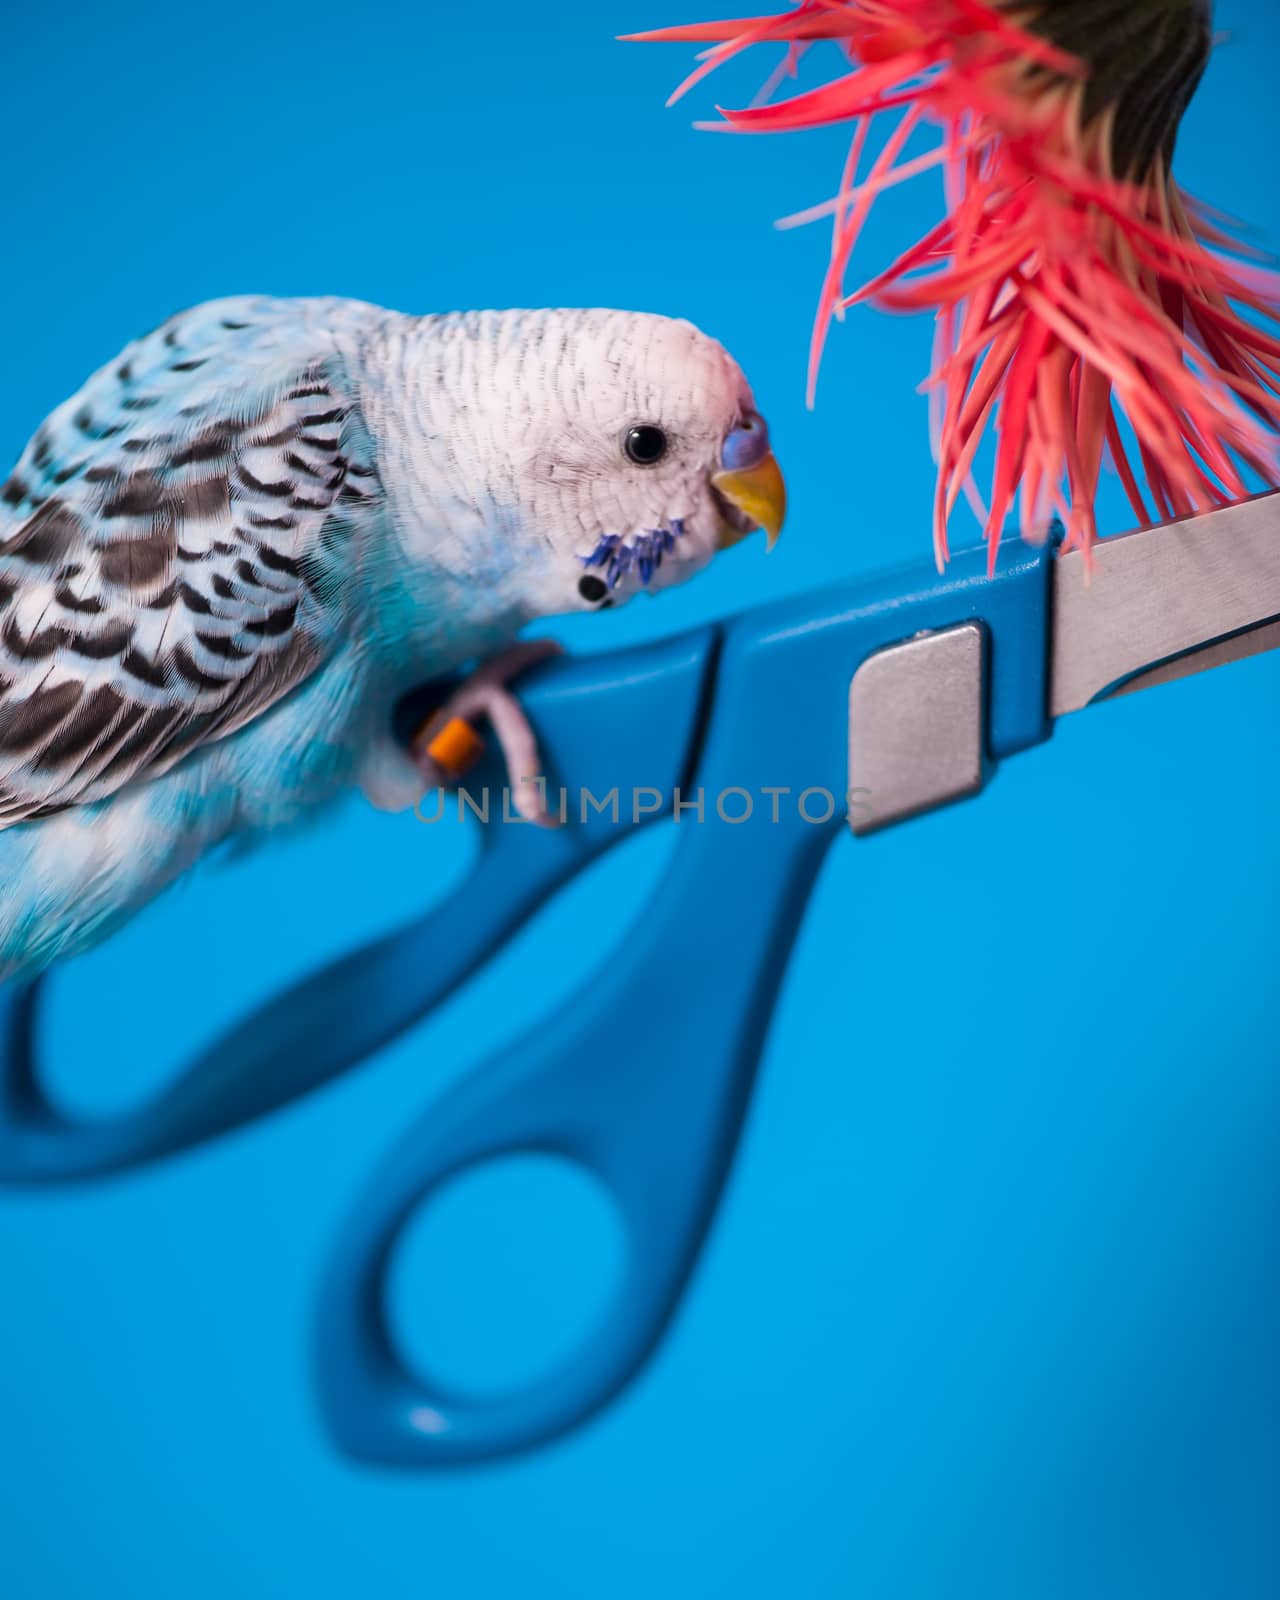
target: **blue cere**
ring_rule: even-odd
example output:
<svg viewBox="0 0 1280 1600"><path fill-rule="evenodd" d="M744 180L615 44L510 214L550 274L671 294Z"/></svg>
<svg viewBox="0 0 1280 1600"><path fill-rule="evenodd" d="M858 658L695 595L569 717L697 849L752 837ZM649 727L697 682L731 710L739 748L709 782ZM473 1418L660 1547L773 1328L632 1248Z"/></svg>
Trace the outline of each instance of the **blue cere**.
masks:
<svg viewBox="0 0 1280 1600"><path fill-rule="evenodd" d="M741 425L727 436L721 454L722 465L726 470L744 471L759 464L769 452L770 446L768 428L763 418L754 412L746 417Z"/></svg>

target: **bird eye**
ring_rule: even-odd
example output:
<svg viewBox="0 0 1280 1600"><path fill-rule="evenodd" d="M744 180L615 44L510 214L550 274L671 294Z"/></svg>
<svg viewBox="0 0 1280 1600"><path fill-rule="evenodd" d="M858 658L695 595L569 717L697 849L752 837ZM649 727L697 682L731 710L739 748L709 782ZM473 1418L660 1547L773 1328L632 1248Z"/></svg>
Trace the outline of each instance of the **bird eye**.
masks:
<svg viewBox="0 0 1280 1600"><path fill-rule="evenodd" d="M638 465L651 465L660 460L666 453L669 439L663 429L655 425L639 425L629 429L624 440L624 450L629 459Z"/></svg>

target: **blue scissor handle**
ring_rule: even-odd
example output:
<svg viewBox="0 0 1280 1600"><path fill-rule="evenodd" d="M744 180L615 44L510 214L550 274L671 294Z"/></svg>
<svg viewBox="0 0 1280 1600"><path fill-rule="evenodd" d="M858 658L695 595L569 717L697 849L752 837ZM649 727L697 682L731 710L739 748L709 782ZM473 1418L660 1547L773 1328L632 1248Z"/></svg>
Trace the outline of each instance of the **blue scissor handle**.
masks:
<svg viewBox="0 0 1280 1600"><path fill-rule="evenodd" d="M563 883L627 833L589 807L587 823L549 832L518 824L487 826L478 865L459 888L415 923L372 942L299 981L241 1020L193 1059L167 1088L135 1113L97 1121L72 1120L49 1099L41 1083L36 1048L37 989L0 988L0 1181L15 1183L63 1182L123 1170L205 1141L282 1106L357 1064L426 1015L467 978ZM553 663L522 679L521 694L537 722L553 785L561 772L602 795L614 784L677 786L690 762L718 635L705 629L636 649ZM501 817L501 771L490 761L467 780L475 795L489 787L495 818Z"/></svg>
<svg viewBox="0 0 1280 1600"><path fill-rule="evenodd" d="M491 1059L433 1106L378 1167L376 1180L350 1212L322 1292L316 1340L322 1395L339 1442L353 1454L385 1461L442 1463L489 1457L532 1445L572 1425L606 1401L635 1371L658 1340L696 1258L731 1158L772 1004L814 875L842 815L816 826L796 820L723 824L713 811L718 787L703 798L711 813L702 823L685 814L672 865L615 959L547 1022ZM603 1329L562 1368L515 1395L488 1404L423 1383L404 1370L384 1324L382 1284L395 1239L416 1207L466 1167L521 1150L559 1154L593 1171L613 1195L626 1230L630 1269ZM725 774L724 789L750 784L761 752L729 749L711 770ZM741 722L721 724L722 692L711 734L749 731Z"/></svg>
<svg viewBox="0 0 1280 1600"><path fill-rule="evenodd" d="M338 1241L321 1293L318 1356L323 1404L338 1440L356 1455L419 1465L497 1456L547 1439L585 1418L629 1380L659 1339L704 1239L731 1157L786 958L825 848L841 826L850 678L868 654L917 632L978 620L987 634L987 754L995 759L1045 738L1049 559L1019 547L988 582L983 551L957 557L945 580L917 570L772 606L703 632L634 651L540 668L524 694L555 784L664 794L701 786L707 811L701 823L686 815L669 871L618 959L572 1003L446 1095L383 1164ZM421 1016L480 964L553 889L628 831L601 813L555 834L492 823L478 872L429 916L302 981L224 1036L139 1114L92 1125L66 1120L40 1090L33 1046L34 994L0 990L0 1176L31 1183L112 1171L177 1150L266 1112L352 1065ZM630 1232L630 1271L614 1310L589 1347L536 1388L492 1402L450 1393L414 1377L398 1359L382 1313L382 1280L400 1229L419 1203L471 1163L522 1150L558 1151L594 1169L614 1192ZM775 821L758 800L778 783L838 797L829 817L815 822L788 804ZM757 800L748 822L720 820L715 800L736 790Z"/></svg>
<svg viewBox="0 0 1280 1600"><path fill-rule="evenodd" d="M921 631L981 619L987 635L987 755L996 758L1045 738L1048 556L1019 550L992 582L985 581L984 553L958 558L946 582L928 574L770 608L726 624L701 761L690 783L703 791L704 820L684 812L672 865L615 955L554 1017L526 1033L442 1097L380 1163L336 1241L319 1301L316 1350L322 1402L338 1442L358 1457L399 1464L434 1465L496 1457L540 1443L583 1421L625 1385L659 1341L699 1252L732 1156L787 957L825 850L844 822L849 684L855 670L876 648ZM478 1162L538 1150L567 1157L593 1172L613 1194L628 1237L628 1268L614 1305L585 1346L534 1385L495 1399L465 1395L411 1372L399 1357L385 1319L385 1278L398 1237L411 1215L448 1181ZM790 793L775 815L766 790L781 783ZM732 822L745 794L754 797L751 817Z"/></svg>

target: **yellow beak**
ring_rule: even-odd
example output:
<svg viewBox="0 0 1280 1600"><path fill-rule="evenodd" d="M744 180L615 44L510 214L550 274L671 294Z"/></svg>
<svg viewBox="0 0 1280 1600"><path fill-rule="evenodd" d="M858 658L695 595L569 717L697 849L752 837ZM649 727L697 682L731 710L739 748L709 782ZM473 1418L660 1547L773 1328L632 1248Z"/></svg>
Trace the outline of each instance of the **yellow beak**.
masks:
<svg viewBox="0 0 1280 1600"><path fill-rule="evenodd" d="M754 466L741 470L724 470L712 475L711 482L714 488L757 527L763 527L767 536L767 549L773 549L785 520L787 500L785 483L775 456L770 453ZM719 542L720 549L729 548L746 536L746 531L725 523Z"/></svg>

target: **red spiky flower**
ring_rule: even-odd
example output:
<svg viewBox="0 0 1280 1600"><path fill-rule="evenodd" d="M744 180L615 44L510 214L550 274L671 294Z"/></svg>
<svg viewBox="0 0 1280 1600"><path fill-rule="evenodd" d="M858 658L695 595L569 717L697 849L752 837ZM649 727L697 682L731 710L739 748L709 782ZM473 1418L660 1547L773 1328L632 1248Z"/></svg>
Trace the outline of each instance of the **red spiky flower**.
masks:
<svg viewBox="0 0 1280 1600"><path fill-rule="evenodd" d="M1280 316L1280 278L1246 261L1220 220L1181 195L1169 171L1179 124L1209 57L1212 0L805 0L775 16L675 28L632 37L702 42L712 46L673 99L750 45L782 41L788 48L784 71L816 40L837 41L851 68L830 83L782 101L720 112L732 130L781 132L849 121L854 134L839 193L796 221L831 214L834 236L811 346L810 396L830 320L857 302L937 315L931 430L939 471L934 540L939 563L945 560L947 522L962 488L976 505L992 553L1019 492L1023 533L1036 539L1060 516L1068 545L1090 546L1096 533L1094 508L1104 457L1109 454L1142 521L1170 518L1245 496L1244 466L1275 482L1280 421L1280 343L1258 321ZM926 236L855 293L845 287L850 258L877 194L935 165L944 169L948 213ZM971 479L975 456L989 425L997 433L990 503L984 504ZM900 160L912 132L926 122L942 125L941 145L924 157ZM897 115L896 125L862 174L870 123ZM1147 505L1133 458L1134 444L1155 510Z"/></svg>

